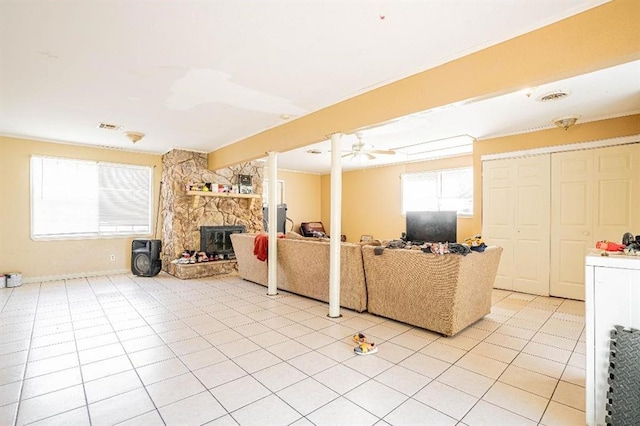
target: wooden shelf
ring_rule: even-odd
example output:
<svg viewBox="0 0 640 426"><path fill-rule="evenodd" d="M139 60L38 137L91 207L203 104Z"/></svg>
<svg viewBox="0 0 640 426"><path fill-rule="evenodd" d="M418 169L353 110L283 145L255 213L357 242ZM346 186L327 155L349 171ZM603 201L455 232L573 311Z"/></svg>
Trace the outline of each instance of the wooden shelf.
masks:
<svg viewBox="0 0 640 426"><path fill-rule="evenodd" d="M203 191L187 191L187 195L192 196L220 197L221 198L247 198L252 199L257 198L261 198L261 195L257 194L250 194L228 193L222 193Z"/></svg>

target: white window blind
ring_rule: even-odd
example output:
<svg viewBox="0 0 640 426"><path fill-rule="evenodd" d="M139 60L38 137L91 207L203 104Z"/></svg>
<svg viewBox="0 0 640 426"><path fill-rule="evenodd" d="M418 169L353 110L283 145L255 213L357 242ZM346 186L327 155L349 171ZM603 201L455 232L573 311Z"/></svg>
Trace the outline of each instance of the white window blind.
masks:
<svg viewBox="0 0 640 426"><path fill-rule="evenodd" d="M402 174L402 210L403 214L407 211L457 211L458 215L473 215L473 168L466 168Z"/></svg>
<svg viewBox="0 0 640 426"><path fill-rule="evenodd" d="M84 236L135 235L151 233L152 191L152 168L148 167L49 157L33 156L31 160L32 237L37 238L46 238Z"/></svg>

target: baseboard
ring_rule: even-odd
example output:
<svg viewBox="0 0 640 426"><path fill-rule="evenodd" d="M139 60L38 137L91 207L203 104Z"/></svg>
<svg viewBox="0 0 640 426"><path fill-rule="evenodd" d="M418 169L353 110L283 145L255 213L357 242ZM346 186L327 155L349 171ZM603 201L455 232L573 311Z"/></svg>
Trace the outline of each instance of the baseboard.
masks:
<svg viewBox="0 0 640 426"><path fill-rule="evenodd" d="M127 269L120 269L118 270L99 271L87 272L83 272L67 274L45 276L24 278L22 281L24 283L32 283L63 280L84 278L89 277L112 275L116 275L120 274L131 273L131 271Z"/></svg>

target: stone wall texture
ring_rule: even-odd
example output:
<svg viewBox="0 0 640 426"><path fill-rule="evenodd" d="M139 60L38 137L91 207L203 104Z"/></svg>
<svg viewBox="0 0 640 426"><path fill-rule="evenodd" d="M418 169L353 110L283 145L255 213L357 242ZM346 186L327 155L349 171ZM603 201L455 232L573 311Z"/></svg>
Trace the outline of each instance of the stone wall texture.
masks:
<svg viewBox="0 0 640 426"><path fill-rule="evenodd" d="M163 222L162 236L163 242L162 262L164 271L169 273L169 266L171 261L181 256L184 250L199 250L200 246L199 226L245 225L247 232L259 232L263 230L262 198L243 198L199 196L187 195L187 185L205 182L230 185L238 185L238 175L252 175L253 194L262 195L262 187L264 167L262 162L249 162L214 171L207 169L207 154L182 150L172 150L163 156L161 211Z"/></svg>

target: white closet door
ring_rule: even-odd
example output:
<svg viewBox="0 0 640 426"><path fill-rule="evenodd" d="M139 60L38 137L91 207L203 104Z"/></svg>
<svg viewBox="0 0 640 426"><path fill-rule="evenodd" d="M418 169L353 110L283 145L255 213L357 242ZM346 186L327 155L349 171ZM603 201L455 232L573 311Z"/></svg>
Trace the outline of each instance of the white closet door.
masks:
<svg viewBox="0 0 640 426"><path fill-rule="evenodd" d="M595 194L594 227L594 241L608 240L620 242L624 233L630 232L635 235L640 234L640 144L594 149Z"/></svg>
<svg viewBox="0 0 640 426"><path fill-rule="evenodd" d="M620 242L625 232L640 233L640 144L634 144L552 154L552 210L551 271L550 294L554 296L583 300L585 296L583 260L588 251L594 248L597 241L606 240Z"/></svg>
<svg viewBox="0 0 640 426"><path fill-rule="evenodd" d="M550 154L536 156L490 161L483 163L483 236L488 244L501 245L504 249L494 287L534 294L549 295L550 201Z"/></svg>
<svg viewBox="0 0 640 426"><path fill-rule="evenodd" d="M514 285L513 244L515 237L514 219L512 202L514 198L514 191L513 184L515 173L514 160L507 160L483 161L483 218L482 235L487 245L497 245L503 247L499 266L494 284L495 288L513 290Z"/></svg>
<svg viewBox="0 0 640 426"><path fill-rule="evenodd" d="M550 295L581 300L585 299L584 276L584 257L590 248L594 246L593 225L593 193L594 189L593 174L593 150L585 150L560 153L553 153L552 158L552 184L551 188L552 200Z"/></svg>

